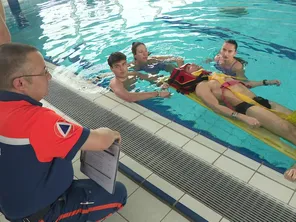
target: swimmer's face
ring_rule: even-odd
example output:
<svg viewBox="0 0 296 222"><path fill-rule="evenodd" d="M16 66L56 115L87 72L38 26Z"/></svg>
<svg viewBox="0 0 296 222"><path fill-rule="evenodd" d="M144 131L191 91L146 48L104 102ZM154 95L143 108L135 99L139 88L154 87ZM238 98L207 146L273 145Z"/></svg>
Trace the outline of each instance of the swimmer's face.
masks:
<svg viewBox="0 0 296 222"><path fill-rule="evenodd" d="M225 60L229 60L233 59L233 58L236 54L236 52L235 45L230 43L224 43L221 49L220 55L221 54L223 59Z"/></svg>
<svg viewBox="0 0 296 222"><path fill-rule="evenodd" d="M184 72L191 73L196 72L197 71L201 69L202 69L202 67L197 65L193 63L192 64L188 64L186 65L184 70L186 71Z"/></svg>
<svg viewBox="0 0 296 222"><path fill-rule="evenodd" d="M145 45L142 44L140 45L136 48L136 55L135 53L134 57L138 62L147 62L148 57L148 53L147 49Z"/></svg>
<svg viewBox="0 0 296 222"><path fill-rule="evenodd" d="M114 73L116 77L122 78L126 77L128 72L128 68L126 60L121 60L121 61L114 63L111 68L112 72Z"/></svg>

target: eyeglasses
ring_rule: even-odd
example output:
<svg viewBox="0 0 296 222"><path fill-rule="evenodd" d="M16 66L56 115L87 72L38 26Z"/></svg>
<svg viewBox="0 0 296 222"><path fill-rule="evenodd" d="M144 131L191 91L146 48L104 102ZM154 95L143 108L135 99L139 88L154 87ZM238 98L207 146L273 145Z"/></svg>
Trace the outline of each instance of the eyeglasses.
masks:
<svg viewBox="0 0 296 222"><path fill-rule="evenodd" d="M27 77L42 76L46 76L50 75L50 72L49 72L47 67L45 67L43 72L39 74L28 75L24 75L13 78L13 80L18 79L16 78Z"/></svg>

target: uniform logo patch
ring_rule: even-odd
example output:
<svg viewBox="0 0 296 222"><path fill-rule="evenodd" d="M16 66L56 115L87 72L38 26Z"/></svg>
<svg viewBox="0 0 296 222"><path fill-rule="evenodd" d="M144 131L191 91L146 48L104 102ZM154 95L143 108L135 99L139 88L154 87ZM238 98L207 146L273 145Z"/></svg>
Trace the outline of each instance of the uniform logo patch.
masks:
<svg viewBox="0 0 296 222"><path fill-rule="evenodd" d="M65 122L57 122L55 125L55 130L56 134L60 137L65 138L70 136L72 131L72 124Z"/></svg>

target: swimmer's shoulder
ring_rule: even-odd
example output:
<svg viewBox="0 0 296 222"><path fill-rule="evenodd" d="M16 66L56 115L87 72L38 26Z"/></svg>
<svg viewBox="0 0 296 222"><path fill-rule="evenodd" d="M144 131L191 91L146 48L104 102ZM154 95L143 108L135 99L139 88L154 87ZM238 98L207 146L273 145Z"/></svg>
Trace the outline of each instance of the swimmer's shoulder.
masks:
<svg viewBox="0 0 296 222"><path fill-rule="evenodd" d="M236 61L232 68L234 70L242 70L244 67L241 61L237 60Z"/></svg>

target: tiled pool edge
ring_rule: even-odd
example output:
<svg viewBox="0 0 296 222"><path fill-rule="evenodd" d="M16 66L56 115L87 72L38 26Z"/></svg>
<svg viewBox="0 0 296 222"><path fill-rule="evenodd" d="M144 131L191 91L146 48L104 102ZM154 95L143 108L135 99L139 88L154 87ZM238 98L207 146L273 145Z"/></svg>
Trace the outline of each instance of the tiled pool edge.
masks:
<svg viewBox="0 0 296 222"><path fill-rule="evenodd" d="M119 171L126 175L134 181L150 192L168 205L173 209L178 211L188 219L192 221L201 222L208 222L208 220L207 220L181 203L177 200L172 197L147 180L143 177L138 174L122 163L120 161L119 166Z"/></svg>

